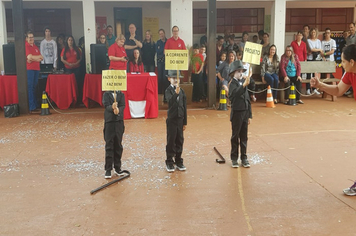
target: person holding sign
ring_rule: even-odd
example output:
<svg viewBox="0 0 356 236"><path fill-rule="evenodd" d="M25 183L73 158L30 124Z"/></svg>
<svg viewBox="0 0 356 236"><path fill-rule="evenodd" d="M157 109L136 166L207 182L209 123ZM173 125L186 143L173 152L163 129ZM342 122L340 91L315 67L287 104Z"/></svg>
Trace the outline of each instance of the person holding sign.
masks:
<svg viewBox="0 0 356 236"><path fill-rule="evenodd" d="M110 62L110 64L109 69L120 70L126 70L127 68L127 63L128 59L124 46L125 40L125 36L121 34L116 38L116 39L114 44L109 47L108 54Z"/></svg>
<svg viewBox="0 0 356 236"><path fill-rule="evenodd" d="M186 49L184 41L180 38L179 37L179 30L178 26L173 26L172 30L172 34L173 36L171 38L167 39L164 50L171 49L177 50L181 49L184 50Z"/></svg>
<svg viewBox="0 0 356 236"><path fill-rule="evenodd" d="M251 105L247 88L250 82L250 77L243 78L243 74L246 70L240 60L239 60L232 63L230 67L229 75L231 79L229 83L229 98L231 102L231 111L230 120L232 125L231 148L231 153L230 155L232 163L232 168L238 168L238 155L239 157L238 149L240 145L241 156L240 154L241 161L241 165L246 168L251 167L247 159L246 151L247 151L248 130L248 126L252 117Z"/></svg>
<svg viewBox="0 0 356 236"><path fill-rule="evenodd" d="M183 136L183 132L186 128L187 122L187 115L186 96L184 91L179 86L177 78L178 74L176 70L169 70L167 75L171 85L169 85L165 92L166 100L167 98L168 107L166 123L167 131L166 159L166 168L168 172L174 172L175 168L174 163L178 170L182 171L187 170L183 163L182 155L184 138Z"/></svg>
<svg viewBox="0 0 356 236"><path fill-rule="evenodd" d="M105 122L104 127L105 153L105 178L110 179L113 166L115 174L119 175L121 171L121 158L123 150L122 141L123 134L125 129L124 123L125 95L120 91L106 91L103 96L103 104L105 108L104 115Z"/></svg>

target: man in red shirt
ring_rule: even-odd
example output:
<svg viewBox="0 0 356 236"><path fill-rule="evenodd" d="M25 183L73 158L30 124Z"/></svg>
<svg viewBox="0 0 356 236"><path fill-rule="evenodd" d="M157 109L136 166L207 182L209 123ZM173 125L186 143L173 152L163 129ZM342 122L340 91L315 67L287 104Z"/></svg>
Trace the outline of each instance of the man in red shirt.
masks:
<svg viewBox="0 0 356 236"><path fill-rule="evenodd" d="M184 41L178 36L179 34L179 30L178 26L173 26L172 30L172 34L173 36L171 38L167 39L167 41L165 45L165 49L177 50L182 49L180 50L184 50L186 49Z"/></svg>
<svg viewBox="0 0 356 236"><path fill-rule="evenodd" d="M109 69L120 70L127 70L127 62L128 60L126 52L124 46L125 40L125 36L121 34L116 38L116 39L114 44L109 47L108 51L108 55L110 62L110 64Z"/></svg>
<svg viewBox="0 0 356 236"><path fill-rule="evenodd" d="M43 59L43 57L40 53L40 51L36 45L34 43L34 36L32 32L28 31L27 33L25 47L26 51L27 69L28 91L29 109L31 113L37 109L36 90L36 88L38 80L40 68L40 63Z"/></svg>

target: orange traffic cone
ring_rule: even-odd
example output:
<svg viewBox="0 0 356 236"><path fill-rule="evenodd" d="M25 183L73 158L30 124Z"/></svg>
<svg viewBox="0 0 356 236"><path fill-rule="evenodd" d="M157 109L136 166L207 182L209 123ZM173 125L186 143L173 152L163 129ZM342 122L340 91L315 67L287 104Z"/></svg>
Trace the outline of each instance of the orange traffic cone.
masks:
<svg viewBox="0 0 356 236"><path fill-rule="evenodd" d="M267 94L266 103L266 107L270 108L274 108L275 106L273 99L273 96L271 91L271 87L269 86L268 85Z"/></svg>
<svg viewBox="0 0 356 236"><path fill-rule="evenodd" d="M226 92L222 87L220 95L219 107L218 110L226 110L224 111L228 110L227 107L227 105Z"/></svg>
<svg viewBox="0 0 356 236"><path fill-rule="evenodd" d="M39 115L50 115L49 106L47 100L47 96L45 91L43 91L42 98L41 110L41 114Z"/></svg>

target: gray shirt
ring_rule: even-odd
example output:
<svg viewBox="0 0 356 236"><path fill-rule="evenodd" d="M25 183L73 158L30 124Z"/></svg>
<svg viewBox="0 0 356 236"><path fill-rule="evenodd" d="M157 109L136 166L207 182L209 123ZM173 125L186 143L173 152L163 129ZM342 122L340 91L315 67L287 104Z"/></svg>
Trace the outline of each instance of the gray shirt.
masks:
<svg viewBox="0 0 356 236"><path fill-rule="evenodd" d="M261 74L262 78L265 74L265 73L272 74L274 74L274 73L278 75L279 71L279 60L277 55L277 63L270 62L269 57L267 55L263 57L263 60L261 64Z"/></svg>
<svg viewBox="0 0 356 236"><path fill-rule="evenodd" d="M356 33L352 35L349 35L346 39L346 44L347 46L352 44L356 44Z"/></svg>

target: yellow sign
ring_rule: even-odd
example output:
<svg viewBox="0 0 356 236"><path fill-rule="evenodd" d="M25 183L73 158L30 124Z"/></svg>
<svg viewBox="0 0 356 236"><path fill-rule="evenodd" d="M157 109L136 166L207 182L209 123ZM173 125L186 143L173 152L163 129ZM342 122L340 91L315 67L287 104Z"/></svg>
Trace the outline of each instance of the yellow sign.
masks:
<svg viewBox="0 0 356 236"><path fill-rule="evenodd" d="M189 51L187 50L165 50L165 69L168 70L188 70L189 60Z"/></svg>
<svg viewBox="0 0 356 236"><path fill-rule="evenodd" d="M115 90L126 91L127 89L127 77L126 70L103 70L102 73L102 91L111 91Z"/></svg>
<svg viewBox="0 0 356 236"><path fill-rule="evenodd" d="M143 31L144 35L143 36L143 41L145 38L145 32L148 30L152 31L151 32L153 41L155 41L156 42L159 38L158 29L159 31L159 18L149 17L143 17Z"/></svg>
<svg viewBox="0 0 356 236"><path fill-rule="evenodd" d="M243 62L247 62L251 64L260 65L260 62L262 50L262 46L263 45L254 43L248 42L245 43L245 44L243 56Z"/></svg>

